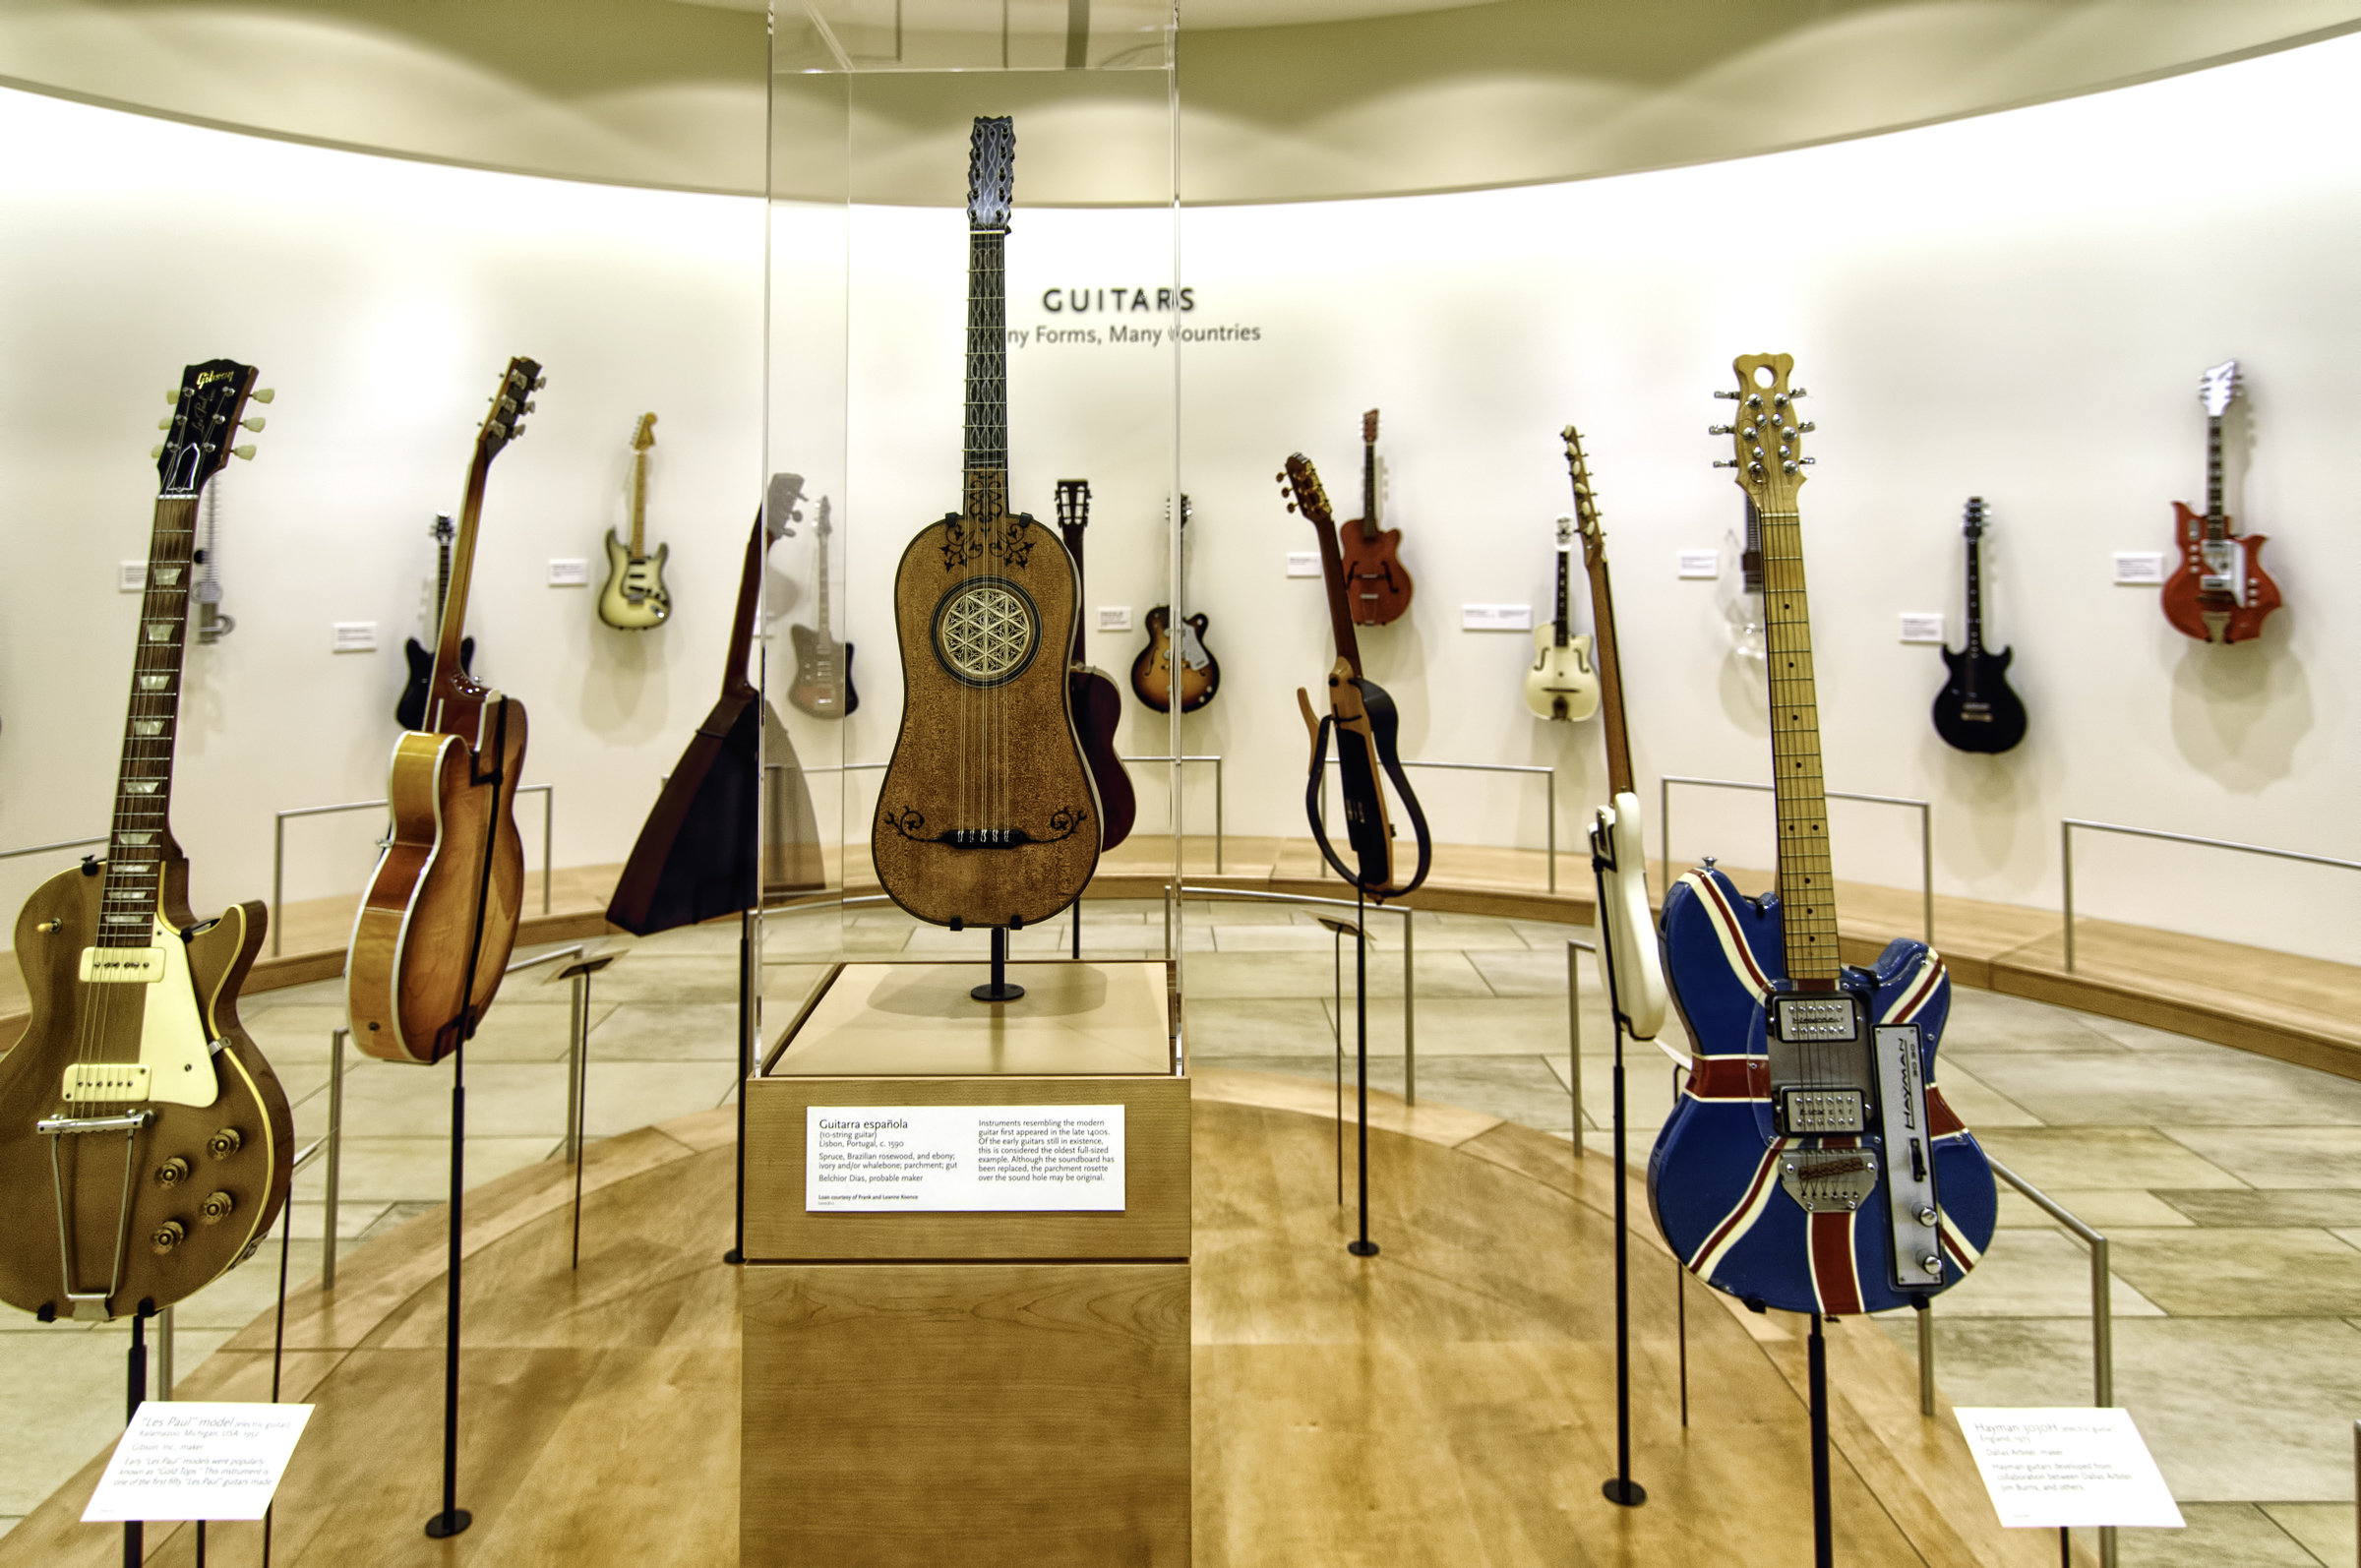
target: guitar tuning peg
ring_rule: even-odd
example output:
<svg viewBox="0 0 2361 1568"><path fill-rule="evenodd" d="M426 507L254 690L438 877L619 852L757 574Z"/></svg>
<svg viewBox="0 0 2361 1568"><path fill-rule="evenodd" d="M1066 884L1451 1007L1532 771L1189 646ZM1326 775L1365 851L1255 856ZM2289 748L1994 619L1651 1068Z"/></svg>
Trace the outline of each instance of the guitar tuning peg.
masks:
<svg viewBox="0 0 2361 1568"><path fill-rule="evenodd" d="M546 375L542 375L535 378L532 383L532 390L542 390L548 385L548 379Z"/></svg>
<svg viewBox="0 0 2361 1568"><path fill-rule="evenodd" d="M1788 395L1791 400L1800 400L1809 394L1805 389L1798 387L1790 389Z"/></svg>
<svg viewBox="0 0 2361 1568"><path fill-rule="evenodd" d="M160 431L169 431L175 421L170 415L158 420L156 428Z"/></svg>
<svg viewBox="0 0 2361 1568"><path fill-rule="evenodd" d="M509 434L511 440L519 438L524 434L525 428L522 422L512 424Z"/></svg>
<svg viewBox="0 0 2361 1568"><path fill-rule="evenodd" d="M1723 424L1716 425L1709 425L1707 432L1710 436L1720 436L1732 434L1733 426Z"/></svg>
<svg viewBox="0 0 2361 1568"><path fill-rule="evenodd" d="M526 413L536 412L537 404L535 400L529 398L524 401L522 407L522 411Z"/></svg>
<svg viewBox="0 0 2361 1568"><path fill-rule="evenodd" d="M253 460L257 453L257 448L252 444L232 448L232 455L243 460Z"/></svg>
<svg viewBox="0 0 2361 1568"><path fill-rule="evenodd" d="M165 396L166 404L177 406L181 398L181 389L176 386L167 390Z"/></svg>
<svg viewBox="0 0 2361 1568"><path fill-rule="evenodd" d="M239 421L240 427L256 432L261 432L266 428L267 420L262 416L252 416Z"/></svg>
<svg viewBox="0 0 2361 1568"><path fill-rule="evenodd" d="M1737 400L1741 394L1733 391L1716 391L1713 394L1716 398L1733 400Z"/></svg>
<svg viewBox="0 0 2361 1568"><path fill-rule="evenodd" d="M159 444L151 449L150 453L151 459L159 459L165 450L163 446Z"/></svg>
<svg viewBox="0 0 2361 1568"><path fill-rule="evenodd" d="M274 399L275 393L274 389L264 388L256 390L250 393L251 400L266 404L272 403Z"/></svg>
<svg viewBox="0 0 2361 1568"><path fill-rule="evenodd" d="M1739 465L1735 459L1716 460L1711 465L1715 468L1734 468Z"/></svg>
<svg viewBox="0 0 2361 1568"><path fill-rule="evenodd" d="M1800 434L1816 432L1816 422L1806 421L1793 428Z"/></svg>
<svg viewBox="0 0 2361 1568"><path fill-rule="evenodd" d="M1799 459L1800 463L1807 466L1816 464L1816 457L1806 456Z"/></svg>

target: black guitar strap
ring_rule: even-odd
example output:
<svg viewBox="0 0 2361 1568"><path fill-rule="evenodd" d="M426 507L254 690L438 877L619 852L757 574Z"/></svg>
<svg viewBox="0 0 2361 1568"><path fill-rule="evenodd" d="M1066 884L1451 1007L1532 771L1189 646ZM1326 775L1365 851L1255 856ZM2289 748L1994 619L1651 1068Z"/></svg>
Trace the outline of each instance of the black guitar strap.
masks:
<svg viewBox="0 0 2361 1568"><path fill-rule="evenodd" d="M1347 883L1362 887L1368 897L1379 902L1408 895L1424 883L1431 865L1431 836L1422 809L1398 759L1381 757L1383 768L1409 817L1417 845L1416 867L1409 880L1395 887L1362 887L1357 874L1337 854L1324 828L1321 798L1334 715L1321 716L1314 738L1305 801L1308 821L1323 858Z"/></svg>

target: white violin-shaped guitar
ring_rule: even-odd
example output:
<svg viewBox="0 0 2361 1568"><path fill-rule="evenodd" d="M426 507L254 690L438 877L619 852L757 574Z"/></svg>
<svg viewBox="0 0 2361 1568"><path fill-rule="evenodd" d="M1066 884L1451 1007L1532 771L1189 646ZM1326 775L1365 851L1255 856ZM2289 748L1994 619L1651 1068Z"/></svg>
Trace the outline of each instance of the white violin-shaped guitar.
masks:
<svg viewBox="0 0 2361 1568"><path fill-rule="evenodd" d="M1560 516L1556 521L1556 595L1553 625L1534 630L1536 657L1524 680L1525 699L1529 708L1540 718L1572 721L1588 718L1596 711L1600 700L1599 679L1592 661L1593 636L1569 632L1569 566L1575 528L1572 516Z"/></svg>

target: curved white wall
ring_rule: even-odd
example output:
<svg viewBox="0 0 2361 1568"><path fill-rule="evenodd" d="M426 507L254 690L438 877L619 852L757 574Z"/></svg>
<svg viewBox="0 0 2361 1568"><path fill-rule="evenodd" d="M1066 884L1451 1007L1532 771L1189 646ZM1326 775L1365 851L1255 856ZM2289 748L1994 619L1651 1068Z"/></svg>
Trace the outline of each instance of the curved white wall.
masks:
<svg viewBox="0 0 2361 1568"><path fill-rule="evenodd" d="M1462 602L1548 601L1547 523L1567 506L1556 428L1583 426L1611 534L1641 771L1764 776L1761 707L1721 650L1712 585L1673 580L1674 551L1720 544L1738 509L1704 429L1736 351L1793 351L1822 430L1805 503L1832 785L1934 800L1939 886L1987 899L2054 903L2056 817L2074 814L2353 856L2354 661L2335 655L2339 585L2361 574L2343 473L2361 237L2361 160L2340 121L2361 42L2340 40L2142 88L1899 135L1688 170L1511 191L1361 203L1189 211L1182 240L1197 324L1255 324L1261 338L1183 353L1183 475L1197 506L1191 598L1212 614L1227 684L1186 744L1229 754L1234 831L1300 828L1302 732L1292 694L1327 658L1314 587L1281 573L1309 533L1278 509L1270 472L1301 445L1351 494L1359 410L1379 405L1420 600L1411 623L1368 637L1371 670L1401 700L1411 755L1561 764L1569 841L1601 776L1594 727L1539 724L1517 698L1523 638L1459 632ZM106 808L132 606L110 578L145 537L152 420L180 364L222 351L255 360L280 391L262 462L229 475L223 569L240 631L216 649L194 649L177 815L204 908L268 890L271 808L376 795L432 511L453 506L482 395L507 353L538 354L554 380L529 436L497 465L475 616L491 673L532 705L532 779L561 781L560 864L616 861L713 687L740 532L760 475L760 214L755 204L472 173L269 144L10 94L0 124L19 153L0 174L0 324L13 373L0 396L0 476L19 591L0 628L0 839L11 845L91 831ZM885 590L900 541L954 495L956 386L940 386L956 275L911 261L855 298L856 374L898 405L855 418L846 513L865 706L847 728L850 755L883 757L895 715ZM2236 354L2250 377L2231 492L2288 596L2259 646L2208 650L2166 629L2149 591L2108 584L2110 551L2164 549L2171 500L2200 498L2203 451L2196 372ZM2092 909L2344 957L2357 935L2332 874L2093 853L2085 895ZM1959 612L1958 512L1970 492L1991 502L1991 635L2013 645L2035 731L2018 754L1987 761L1946 752L1925 723L1939 661L1895 639L1901 610ZM676 625L641 643L594 629L583 594L541 585L547 557L590 555L619 510L624 438L642 407L662 413L656 530L675 544ZM1085 212L1029 213L1011 244L1012 327L1039 325L1037 293L1074 265L1149 274L1153 246ZM1055 358L1013 357L1018 499L1046 515L1049 480L1089 465L1021 416L1081 392ZM1511 788L1435 780L1428 791L1444 838L1538 844L1539 803ZM1094 530L1091 601L1143 608L1160 597L1144 518L1127 541ZM1685 805L1676 852L1762 863L1759 804ZM1840 872L1913 882L1915 837L1872 814L1840 814ZM367 834L321 827L290 897L351 887ZM330 655L330 621L380 620L388 652ZM878 212L870 231L926 233L954 214ZM865 475L899 462L917 515ZM1126 745L1159 752L1164 733L1135 713ZM1135 639L1096 637L1099 663L1125 664ZM0 903L19 899L32 873L0 867Z"/></svg>

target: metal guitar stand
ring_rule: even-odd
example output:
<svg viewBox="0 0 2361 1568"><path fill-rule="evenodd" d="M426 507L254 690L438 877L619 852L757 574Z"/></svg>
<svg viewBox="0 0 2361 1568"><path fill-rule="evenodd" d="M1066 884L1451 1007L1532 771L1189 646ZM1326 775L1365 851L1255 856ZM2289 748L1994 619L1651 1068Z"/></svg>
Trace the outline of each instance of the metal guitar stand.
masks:
<svg viewBox="0 0 2361 1568"><path fill-rule="evenodd" d="M1604 877L1612 865L1609 847L1595 825L1591 836L1597 918L1598 958L1608 987L1614 1043L1611 1082L1616 1349L1617 1474L1603 1483L1603 1495L1619 1506L1638 1507L1646 1501L1645 1488L1631 1478L1626 1121L1625 1067L1623 1050L1627 1014L1620 1001Z"/></svg>

